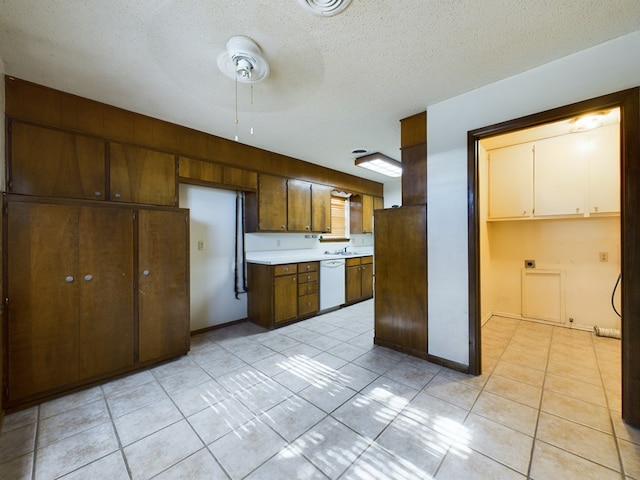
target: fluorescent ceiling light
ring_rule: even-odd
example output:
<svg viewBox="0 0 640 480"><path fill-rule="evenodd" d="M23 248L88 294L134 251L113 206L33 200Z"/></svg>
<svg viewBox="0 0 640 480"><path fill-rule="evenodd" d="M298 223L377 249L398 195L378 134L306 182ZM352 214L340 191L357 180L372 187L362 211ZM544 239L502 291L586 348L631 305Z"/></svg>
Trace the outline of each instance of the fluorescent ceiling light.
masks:
<svg viewBox="0 0 640 480"><path fill-rule="evenodd" d="M380 153L375 153L357 158L354 165L359 166L390 177L401 177L402 173L402 164L395 160Z"/></svg>

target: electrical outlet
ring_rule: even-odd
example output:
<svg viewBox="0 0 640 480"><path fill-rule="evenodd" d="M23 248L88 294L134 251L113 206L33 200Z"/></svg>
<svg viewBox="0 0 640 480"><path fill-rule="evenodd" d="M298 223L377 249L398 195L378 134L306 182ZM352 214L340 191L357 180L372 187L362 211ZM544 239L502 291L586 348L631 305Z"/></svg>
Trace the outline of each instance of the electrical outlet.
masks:
<svg viewBox="0 0 640 480"><path fill-rule="evenodd" d="M281 245L281 241L282 240L278 239L276 241L276 247L280 247Z"/></svg>
<svg viewBox="0 0 640 480"><path fill-rule="evenodd" d="M524 267L527 268L535 268L536 264L535 260L525 260L524 263Z"/></svg>
<svg viewBox="0 0 640 480"><path fill-rule="evenodd" d="M198 240L197 245L197 250L199 251L203 251L204 249L204 241L202 240Z"/></svg>
<svg viewBox="0 0 640 480"><path fill-rule="evenodd" d="M602 262L608 262L608 252L599 252L599 261Z"/></svg>

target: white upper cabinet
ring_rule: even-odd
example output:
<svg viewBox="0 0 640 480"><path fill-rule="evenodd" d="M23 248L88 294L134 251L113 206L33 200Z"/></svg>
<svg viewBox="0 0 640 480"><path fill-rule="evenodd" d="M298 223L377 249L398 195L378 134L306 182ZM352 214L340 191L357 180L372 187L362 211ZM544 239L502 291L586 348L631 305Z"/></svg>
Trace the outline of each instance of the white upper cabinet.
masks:
<svg viewBox="0 0 640 480"><path fill-rule="evenodd" d="M489 151L488 163L489 173L489 219L510 219L531 217L533 213L533 146L529 144L518 144Z"/></svg>
<svg viewBox="0 0 640 480"><path fill-rule="evenodd" d="M618 125L612 125L589 132L589 143L590 165L588 181L589 189L588 205L590 214L618 213L620 209L620 148L619 129Z"/></svg>
<svg viewBox="0 0 640 480"><path fill-rule="evenodd" d="M586 190L589 159L585 156L584 146L585 138L581 138L584 134L579 133L545 139L535 142L534 165L534 199L536 216L584 215L585 211Z"/></svg>
<svg viewBox="0 0 640 480"><path fill-rule="evenodd" d="M603 215L619 214L620 180L620 156L619 125L612 125L592 130L555 137L492 150L488 151L489 203L489 219L494 220Z"/></svg>

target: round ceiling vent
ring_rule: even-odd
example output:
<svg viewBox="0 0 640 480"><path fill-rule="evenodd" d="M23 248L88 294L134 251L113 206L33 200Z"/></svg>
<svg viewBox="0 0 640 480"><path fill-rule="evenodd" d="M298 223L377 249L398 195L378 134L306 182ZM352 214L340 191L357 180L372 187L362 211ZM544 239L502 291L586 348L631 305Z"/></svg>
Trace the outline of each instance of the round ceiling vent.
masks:
<svg viewBox="0 0 640 480"><path fill-rule="evenodd" d="M250 38L243 36L234 36L226 43L226 50L219 55L217 59L218 68L228 77L239 82L248 83L255 83L267 78L270 72L269 65L266 60L262 57L262 52L256 43Z"/></svg>
<svg viewBox="0 0 640 480"><path fill-rule="evenodd" d="M351 1L352 0L298 0L298 3L308 12L317 16L333 16L338 14L347 8Z"/></svg>

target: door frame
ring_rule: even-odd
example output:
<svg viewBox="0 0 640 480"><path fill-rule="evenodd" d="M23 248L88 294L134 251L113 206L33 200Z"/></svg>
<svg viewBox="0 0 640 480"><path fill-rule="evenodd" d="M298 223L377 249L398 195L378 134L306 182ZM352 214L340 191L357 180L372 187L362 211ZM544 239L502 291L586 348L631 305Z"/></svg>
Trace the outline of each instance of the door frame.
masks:
<svg viewBox="0 0 640 480"><path fill-rule="evenodd" d="M481 375L480 260L479 217L478 142L484 138L565 119L601 109L620 107L620 182L621 274L622 340L621 345L622 363L622 419L632 426L640 426L640 247L640 159L640 86L519 118L469 131L467 144L468 212L469 360L469 374Z"/></svg>

